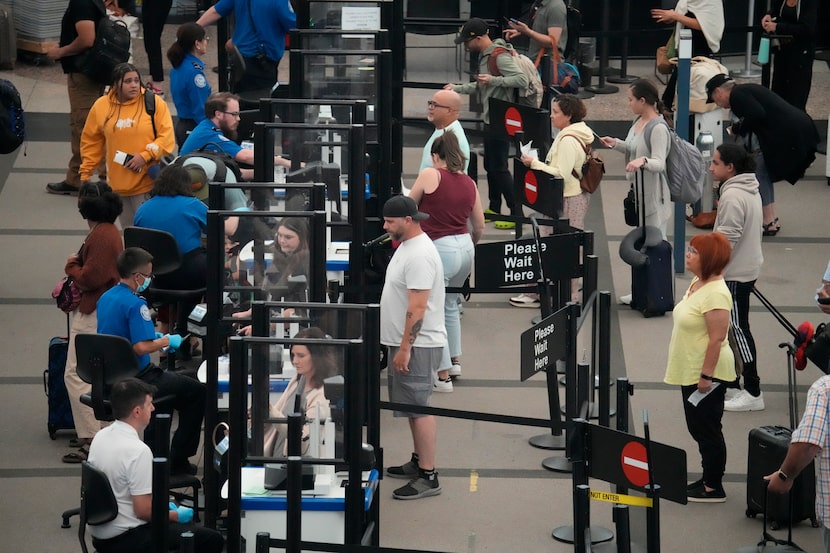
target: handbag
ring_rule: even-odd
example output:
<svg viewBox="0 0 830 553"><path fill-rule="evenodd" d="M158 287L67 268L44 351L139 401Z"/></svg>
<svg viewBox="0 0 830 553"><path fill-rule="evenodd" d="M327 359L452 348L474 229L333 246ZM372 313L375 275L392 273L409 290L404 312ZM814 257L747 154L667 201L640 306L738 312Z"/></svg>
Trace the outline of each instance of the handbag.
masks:
<svg viewBox="0 0 830 553"><path fill-rule="evenodd" d="M628 226L637 227L639 223L637 208L635 187L632 182L627 195L623 200L624 214L624 218L625 222Z"/></svg>
<svg viewBox="0 0 830 553"><path fill-rule="evenodd" d="M669 75L673 72L676 65L677 51L675 43L675 36L673 32L666 45L658 47L656 51L656 65L658 73L666 75Z"/></svg>
<svg viewBox="0 0 830 553"><path fill-rule="evenodd" d="M572 175L579 180L581 189L584 191L593 194L597 189L605 172L604 161L596 155L590 145L585 145L579 142L586 155L586 160L582 167L582 175L577 174L576 170L572 168ZM577 137L570 135L573 139L578 141Z"/></svg>
<svg viewBox="0 0 830 553"><path fill-rule="evenodd" d="M65 276L58 281L51 295L56 301L57 307L62 311L66 313L70 313L76 309L80 303L82 296L81 291L70 276Z"/></svg>

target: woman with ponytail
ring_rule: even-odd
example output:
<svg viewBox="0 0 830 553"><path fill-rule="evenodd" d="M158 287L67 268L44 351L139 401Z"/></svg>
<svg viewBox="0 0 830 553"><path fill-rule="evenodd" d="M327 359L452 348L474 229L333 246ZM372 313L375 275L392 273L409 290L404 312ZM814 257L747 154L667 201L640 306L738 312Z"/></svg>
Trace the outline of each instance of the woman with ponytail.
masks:
<svg viewBox="0 0 830 553"><path fill-rule="evenodd" d="M646 79L637 79L630 86L627 92L629 108L636 117L624 141L607 135L600 140L604 145L624 153L626 161L626 180L634 181L636 172L643 170L645 216L645 225L659 228L664 240L667 235L667 226L673 211L666 172L666 159L670 151L671 143L669 124L663 117L664 108L655 85ZM620 297L620 301L625 304L631 304L631 294Z"/></svg>
<svg viewBox="0 0 830 553"><path fill-rule="evenodd" d="M188 22L179 27L176 40L166 54L173 68L170 74L172 95L178 118L175 128L176 143L180 148L193 128L205 118L204 105L212 90L204 72L204 64L198 56L206 54L209 40L203 27L193 22Z"/></svg>

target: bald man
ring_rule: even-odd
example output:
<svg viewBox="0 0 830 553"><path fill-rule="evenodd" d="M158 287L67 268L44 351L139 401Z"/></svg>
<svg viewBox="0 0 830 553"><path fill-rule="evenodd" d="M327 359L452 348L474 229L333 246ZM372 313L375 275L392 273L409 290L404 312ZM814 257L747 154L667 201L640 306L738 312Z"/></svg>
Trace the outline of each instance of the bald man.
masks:
<svg viewBox="0 0 830 553"><path fill-rule="evenodd" d="M470 148L462 126L458 119L461 103L461 98L459 94L452 90L443 89L436 92L427 104L427 119L435 126L435 130L424 147L419 172L428 167L432 167L431 148L435 139L445 132L453 132L457 137L465 158L464 170L467 171L470 157Z"/></svg>

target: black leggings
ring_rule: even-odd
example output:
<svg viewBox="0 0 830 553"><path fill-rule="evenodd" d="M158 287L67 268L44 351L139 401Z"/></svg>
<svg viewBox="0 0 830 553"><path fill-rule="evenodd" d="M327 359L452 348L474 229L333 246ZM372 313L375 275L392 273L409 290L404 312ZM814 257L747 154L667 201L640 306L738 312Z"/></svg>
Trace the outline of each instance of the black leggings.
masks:
<svg viewBox="0 0 830 553"><path fill-rule="evenodd" d="M144 30L144 46L148 57L151 79L155 82L164 80L164 71L162 61L161 37L164 25L166 21L172 6L172 0L144 0L142 7L142 19Z"/></svg>

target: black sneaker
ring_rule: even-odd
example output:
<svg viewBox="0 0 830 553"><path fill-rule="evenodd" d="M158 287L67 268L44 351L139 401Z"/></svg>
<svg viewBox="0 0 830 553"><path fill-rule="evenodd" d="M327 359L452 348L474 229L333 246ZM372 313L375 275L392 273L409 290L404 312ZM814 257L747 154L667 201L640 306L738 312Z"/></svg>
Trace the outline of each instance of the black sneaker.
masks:
<svg viewBox="0 0 830 553"><path fill-rule="evenodd" d="M406 485L393 491L393 498L401 500L409 500L438 495L441 493L441 487L438 480L437 473L433 473L433 477L429 479L419 475L418 477L414 478Z"/></svg>
<svg viewBox="0 0 830 553"><path fill-rule="evenodd" d="M411 460L403 465L388 467L386 471L387 475L393 478L407 479L411 479L419 476L418 458L413 452Z"/></svg>
<svg viewBox="0 0 830 553"><path fill-rule="evenodd" d="M73 186L68 184L65 180L57 183L48 183L46 187L48 193L60 195L77 195L79 191L79 187Z"/></svg>
<svg viewBox="0 0 830 553"><path fill-rule="evenodd" d="M687 492L692 490L703 485L703 480L702 478L687 484Z"/></svg>
<svg viewBox="0 0 830 553"><path fill-rule="evenodd" d="M709 491L706 490L705 485L701 484L701 485L693 489L687 491L687 498L689 502L706 503L722 503L726 502L726 494L722 487L720 488Z"/></svg>

